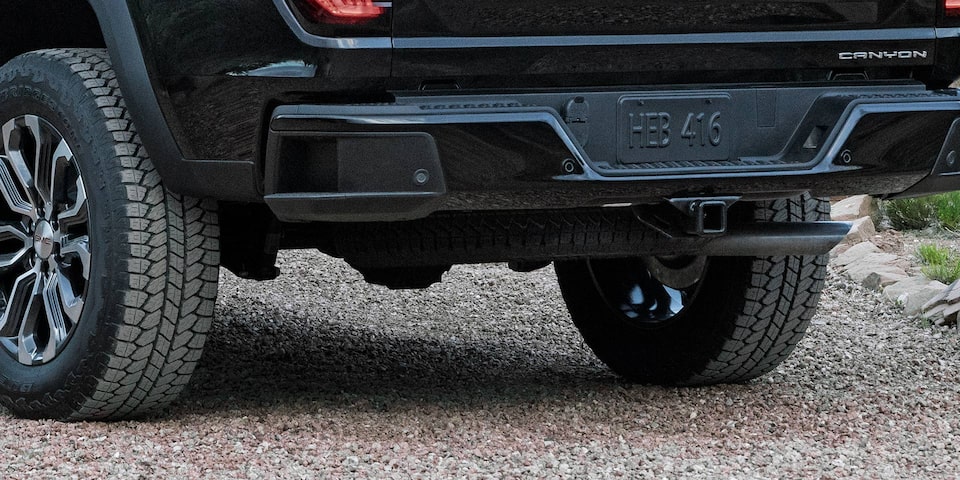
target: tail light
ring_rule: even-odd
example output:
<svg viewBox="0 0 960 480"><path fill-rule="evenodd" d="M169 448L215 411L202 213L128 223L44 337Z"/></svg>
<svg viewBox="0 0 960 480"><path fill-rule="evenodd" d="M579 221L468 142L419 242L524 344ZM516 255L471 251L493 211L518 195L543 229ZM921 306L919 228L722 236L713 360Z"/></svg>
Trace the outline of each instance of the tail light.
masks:
<svg viewBox="0 0 960 480"><path fill-rule="evenodd" d="M383 15L386 9L382 6L382 3L371 0L301 0L300 2L314 19L321 23L342 24L359 24L366 23Z"/></svg>
<svg viewBox="0 0 960 480"><path fill-rule="evenodd" d="M960 0L945 0L945 12L946 16L955 17L960 16Z"/></svg>

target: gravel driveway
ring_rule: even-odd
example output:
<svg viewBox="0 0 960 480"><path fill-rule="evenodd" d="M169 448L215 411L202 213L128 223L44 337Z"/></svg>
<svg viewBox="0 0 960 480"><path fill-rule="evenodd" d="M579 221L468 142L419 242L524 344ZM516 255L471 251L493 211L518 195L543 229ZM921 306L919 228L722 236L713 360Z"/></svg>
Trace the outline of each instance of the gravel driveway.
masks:
<svg viewBox="0 0 960 480"><path fill-rule="evenodd" d="M81 424L16 420L0 408L0 477L7 478L137 478L308 478L373 477L377 478L542 477L599 478L956 478L960 469L960 339L955 329L939 330L902 318L876 296L832 274L815 323L791 359L773 373L753 383L686 390L621 384L585 348L567 316L551 268L531 274L516 274L501 266L456 266L441 284L424 291L394 292L364 284L360 276L339 261L302 251L282 254L282 278L268 283L245 282L223 273L216 325L191 387L166 417L155 421Z"/></svg>

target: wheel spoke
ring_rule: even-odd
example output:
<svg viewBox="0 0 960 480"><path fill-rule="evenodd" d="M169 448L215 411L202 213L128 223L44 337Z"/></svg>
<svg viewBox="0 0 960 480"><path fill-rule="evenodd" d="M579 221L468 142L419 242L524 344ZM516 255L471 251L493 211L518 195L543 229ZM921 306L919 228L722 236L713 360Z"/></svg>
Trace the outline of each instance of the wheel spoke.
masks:
<svg viewBox="0 0 960 480"><path fill-rule="evenodd" d="M26 246L12 253L8 254L4 254L0 255L0 271L7 269L21 262L26 256L30 249Z"/></svg>
<svg viewBox="0 0 960 480"><path fill-rule="evenodd" d="M0 244L10 241L19 248L12 252L0 252L0 271L4 270L20 262L30 250L31 237L24 231L18 228L14 225L0 225ZM21 242L18 245L17 241Z"/></svg>
<svg viewBox="0 0 960 480"><path fill-rule="evenodd" d="M31 237L27 232L13 224L7 224L5 225L0 225L0 242L15 240L20 240L26 243Z"/></svg>
<svg viewBox="0 0 960 480"><path fill-rule="evenodd" d="M69 256L78 258L82 266L82 275L85 280L89 280L90 261L91 257L89 249L89 235L83 235L75 238L68 238L61 240L61 256L65 258Z"/></svg>
<svg viewBox="0 0 960 480"><path fill-rule="evenodd" d="M26 310L30 300L33 296L34 286L37 281L38 275L36 269L32 269L17 277L12 288L5 308L0 321L0 337L11 337L16 336L20 326L20 321L24 318Z"/></svg>
<svg viewBox="0 0 960 480"><path fill-rule="evenodd" d="M83 298L77 295L67 277L58 271L58 276L56 286L59 293L62 309L74 326L79 320L85 303Z"/></svg>
<svg viewBox="0 0 960 480"><path fill-rule="evenodd" d="M25 195L20 198L31 206L35 206L35 202L31 191L34 184L33 176L20 148L23 142L22 136L24 132L23 128L17 125L17 120L15 119L7 122L2 128L2 138L7 155L8 162ZM39 126L30 127L35 131L39 132ZM26 121L28 124L32 122Z"/></svg>
<svg viewBox="0 0 960 480"><path fill-rule="evenodd" d="M85 223L87 219L87 199L82 180L78 177L76 181L76 197L74 202L69 208L62 212L57 217L61 231L67 231L72 226Z"/></svg>
<svg viewBox="0 0 960 480"><path fill-rule="evenodd" d="M35 155L34 164L39 156L39 143L43 137L39 117L35 115L24 115L23 117L24 124L37 143L38 147L36 151L38 153Z"/></svg>
<svg viewBox="0 0 960 480"><path fill-rule="evenodd" d="M47 184L50 192L48 201L54 206L67 202L67 195L65 181L66 172L73 158L73 153L65 139L60 138L55 150L50 158L50 172L49 179ZM47 213L52 216L52 211Z"/></svg>
<svg viewBox="0 0 960 480"><path fill-rule="evenodd" d="M67 322L64 316L65 311L64 306L61 302L61 298L62 292L60 284L61 276L56 273L52 273L46 279L42 295L49 332L49 338L46 346L44 350L42 359L44 363L48 362L56 356L58 347L65 342L69 332Z"/></svg>
<svg viewBox="0 0 960 480"><path fill-rule="evenodd" d="M19 214L28 216L34 219L36 218L36 212L32 205L23 195L17 185L17 182L10 173L11 168L16 170L11 157L5 156L0 156L0 189L2 195L11 211Z"/></svg>
<svg viewBox="0 0 960 480"><path fill-rule="evenodd" d="M26 300L25 305L21 319L18 335L18 358L21 363L28 365L35 364L39 351L40 347L37 342L38 338L37 335L41 314L42 316L42 301L40 298L44 287L42 277L35 274L35 278L29 295Z"/></svg>
<svg viewBox="0 0 960 480"><path fill-rule="evenodd" d="M54 143L66 143L56 139L55 135L41 125L38 117L28 114L24 119L28 129L33 136L34 146L32 163L33 161L34 186L40 197L39 201L45 202L48 206L52 205L52 188L57 158L52 152ZM49 207L46 212L47 218L50 218Z"/></svg>

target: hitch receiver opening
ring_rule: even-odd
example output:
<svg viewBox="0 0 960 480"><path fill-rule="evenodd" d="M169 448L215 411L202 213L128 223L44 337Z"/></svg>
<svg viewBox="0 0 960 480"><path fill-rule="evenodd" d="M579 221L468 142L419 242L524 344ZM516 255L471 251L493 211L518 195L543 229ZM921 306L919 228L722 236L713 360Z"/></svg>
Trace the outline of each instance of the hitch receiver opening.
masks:
<svg viewBox="0 0 960 480"><path fill-rule="evenodd" d="M686 198L668 199L669 203L683 214L684 222L682 226L684 233L700 236L713 235L718 235L726 233L728 224L727 220L729 207L737 201L740 197L713 197L711 198Z"/></svg>
<svg viewBox="0 0 960 480"><path fill-rule="evenodd" d="M727 229L727 204L722 201L710 201L696 201L690 204L690 221L688 224L687 232L692 234L701 235L724 234Z"/></svg>

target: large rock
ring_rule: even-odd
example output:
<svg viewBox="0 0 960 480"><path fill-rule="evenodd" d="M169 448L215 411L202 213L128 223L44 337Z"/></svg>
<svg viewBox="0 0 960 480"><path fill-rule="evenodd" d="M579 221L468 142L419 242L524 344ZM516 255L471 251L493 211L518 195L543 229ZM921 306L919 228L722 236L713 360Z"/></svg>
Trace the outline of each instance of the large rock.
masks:
<svg viewBox="0 0 960 480"><path fill-rule="evenodd" d="M829 253L830 260L836 259L840 255L847 251L851 246L851 245L841 242L831 249Z"/></svg>
<svg viewBox="0 0 960 480"><path fill-rule="evenodd" d="M960 313L960 279L947 287L940 293L936 295L923 305L921 309L923 316L929 318L937 325L952 324L956 324Z"/></svg>
<svg viewBox="0 0 960 480"><path fill-rule="evenodd" d="M872 274L883 275L891 275L895 278L902 277L908 277L907 273L901 268L894 264L900 259L896 255L884 253L870 253L863 256L858 260L846 266L845 271L850 278L859 283L863 283L866 278Z"/></svg>
<svg viewBox="0 0 960 480"><path fill-rule="evenodd" d="M834 261L835 265L843 267L857 262L867 255L877 253L882 253L879 247L869 242L863 242L849 247L842 253L837 256Z"/></svg>
<svg viewBox="0 0 960 480"><path fill-rule="evenodd" d="M938 281L932 281L925 277L921 276L916 276L893 284L887 287L883 291L883 295L889 300L897 303L903 306L905 315L915 315L921 312L923 308L930 300L944 292L948 287L944 284Z"/></svg>
<svg viewBox="0 0 960 480"><path fill-rule="evenodd" d="M863 217L854 221L851 229L843 241L846 243L855 244L870 241L876 234L876 230L873 222L870 217Z"/></svg>
<svg viewBox="0 0 960 480"><path fill-rule="evenodd" d="M883 294L886 299L892 302L901 302L901 298L902 296L911 292L919 290L927 286L932 281L924 276L916 276L900 282L898 282L884 289Z"/></svg>
<svg viewBox="0 0 960 480"><path fill-rule="evenodd" d="M941 293L948 286L938 281L933 281L922 289L907 295L901 302L904 308L904 313L909 316L920 314L924 305L931 299Z"/></svg>
<svg viewBox="0 0 960 480"><path fill-rule="evenodd" d="M856 195L844 199L833 204L831 208L831 218L835 221L850 221L865 217L872 216L874 208L874 202L871 196L865 195Z"/></svg>

